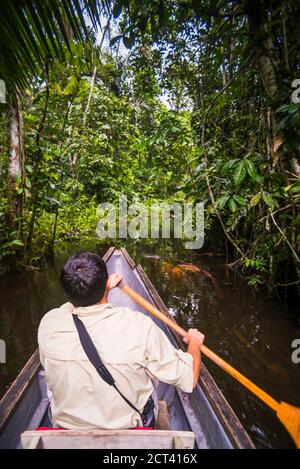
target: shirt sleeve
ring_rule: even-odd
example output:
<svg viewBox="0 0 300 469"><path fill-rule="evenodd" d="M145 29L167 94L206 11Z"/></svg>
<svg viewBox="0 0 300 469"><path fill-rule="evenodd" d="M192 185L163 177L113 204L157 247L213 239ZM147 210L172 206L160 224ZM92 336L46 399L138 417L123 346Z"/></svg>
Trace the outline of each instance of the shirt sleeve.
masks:
<svg viewBox="0 0 300 469"><path fill-rule="evenodd" d="M38 330L37 338L38 340L38 347L40 362L43 368L45 368L44 357L44 355L42 351L42 345L44 341L43 338L43 326L44 322L42 318Z"/></svg>
<svg viewBox="0 0 300 469"><path fill-rule="evenodd" d="M190 393L193 391L193 359L192 355L174 347L165 334L154 322L151 327L148 335L145 353L146 367L149 375L166 383L175 385L183 391Z"/></svg>
<svg viewBox="0 0 300 469"><path fill-rule="evenodd" d="M45 368L44 360L44 356L43 355L40 346L39 348L39 354L40 362L42 366L42 368Z"/></svg>

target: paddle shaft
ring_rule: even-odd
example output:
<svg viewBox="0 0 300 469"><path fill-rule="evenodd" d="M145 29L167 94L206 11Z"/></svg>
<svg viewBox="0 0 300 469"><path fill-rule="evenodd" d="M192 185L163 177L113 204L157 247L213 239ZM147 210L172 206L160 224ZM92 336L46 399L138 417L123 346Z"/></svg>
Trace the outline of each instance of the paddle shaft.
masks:
<svg viewBox="0 0 300 469"><path fill-rule="evenodd" d="M201 352L215 363L238 381L259 398L272 409L277 412L280 406L280 403L274 399L268 394L252 382L246 377L224 360L203 344L201 347ZM187 336L187 332L173 320L164 314L134 290L127 285L120 285L123 291L127 293L133 300L163 322L181 336L183 337Z"/></svg>

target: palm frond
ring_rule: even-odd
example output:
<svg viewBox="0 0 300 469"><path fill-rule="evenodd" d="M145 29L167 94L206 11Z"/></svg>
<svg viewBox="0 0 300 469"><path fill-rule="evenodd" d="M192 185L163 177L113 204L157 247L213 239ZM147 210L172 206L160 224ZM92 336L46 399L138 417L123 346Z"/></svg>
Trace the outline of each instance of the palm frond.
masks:
<svg viewBox="0 0 300 469"><path fill-rule="evenodd" d="M64 50L63 44L70 48L70 42L74 40L82 42L89 39L90 34L87 22L90 21L95 31L100 25L100 15L108 15L109 2L102 0L9 0L1 2L0 8L1 16L0 41L0 78L4 80L8 86L12 83L23 89L27 86L33 75L38 75L42 66L49 57L58 58L63 58Z"/></svg>

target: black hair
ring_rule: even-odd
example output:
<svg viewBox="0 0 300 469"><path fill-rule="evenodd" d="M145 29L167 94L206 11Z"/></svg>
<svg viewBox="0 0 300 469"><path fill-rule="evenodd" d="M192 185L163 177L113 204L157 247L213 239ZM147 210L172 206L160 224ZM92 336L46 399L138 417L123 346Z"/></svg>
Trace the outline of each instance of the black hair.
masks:
<svg viewBox="0 0 300 469"><path fill-rule="evenodd" d="M88 306L98 303L103 296L105 292L108 275L106 264L100 256L95 253L89 252L82 252L72 256L68 259L61 272L60 277L61 284L70 302L76 307L83 306Z"/></svg>

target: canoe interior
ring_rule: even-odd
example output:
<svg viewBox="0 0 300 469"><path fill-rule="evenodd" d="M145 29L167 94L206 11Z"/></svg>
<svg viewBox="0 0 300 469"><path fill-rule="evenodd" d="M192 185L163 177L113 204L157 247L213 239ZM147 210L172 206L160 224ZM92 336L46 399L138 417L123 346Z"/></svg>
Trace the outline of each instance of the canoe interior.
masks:
<svg viewBox="0 0 300 469"><path fill-rule="evenodd" d="M231 408L203 364L199 382L192 394L186 394L172 386L159 382L157 387L158 399L166 401L169 408L170 430L180 430L193 431L195 435L197 448L253 448L253 444ZM21 448L20 434L26 430L33 430L40 426L51 426L48 416L48 410L49 404L43 370L40 367L38 354L36 351L1 401L0 406L0 448ZM134 289L149 301L168 314L166 307L143 270L140 266L136 266L125 249L118 250L111 248L104 257L106 261L109 273L116 272L121 273L130 287ZM173 345L178 347L182 345L178 337L163 323L138 305L120 289L116 288L109 293L109 301L115 304L127 306L132 309L137 310L151 317L166 334Z"/></svg>

